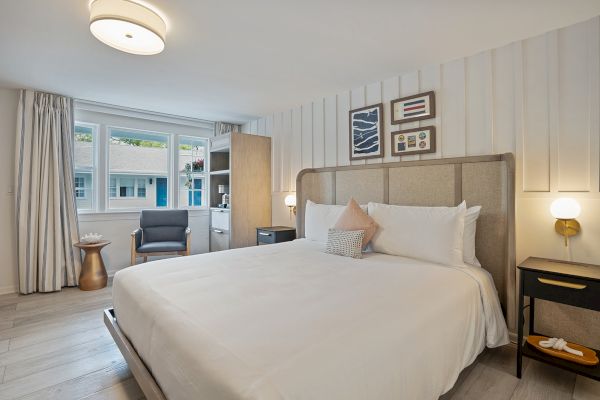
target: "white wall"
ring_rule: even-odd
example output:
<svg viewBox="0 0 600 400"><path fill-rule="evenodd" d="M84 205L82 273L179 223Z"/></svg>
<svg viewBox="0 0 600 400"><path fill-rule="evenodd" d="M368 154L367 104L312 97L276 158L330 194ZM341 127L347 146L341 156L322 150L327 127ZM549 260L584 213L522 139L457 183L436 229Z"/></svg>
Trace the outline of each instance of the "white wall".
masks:
<svg viewBox="0 0 600 400"><path fill-rule="evenodd" d="M2 259L0 263L0 294L14 292L17 286L16 254L14 204L14 161L16 130L16 119L19 96L18 91L0 88L0 139L2 143L0 147L0 252Z"/></svg>
<svg viewBox="0 0 600 400"><path fill-rule="evenodd" d="M540 256L600 264L600 175L600 17L589 21L454 61L424 67L414 72L376 82L305 103L293 109L275 113L243 125L243 131L273 137L273 224L289 224L284 218L283 192L295 191L295 177L302 168L349 165L348 110L383 101L385 126L385 158L366 161L372 163L510 152L517 154L517 262L529 256ZM390 132L399 128L390 124L390 99L435 89L437 114L435 119L401 125L402 129L433 124L437 127L437 152L433 154L391 157ZM581 234L573 238L568 249L563 246L561 237L554 232L549 206L553 199L565 196L578 197L583 210L579 220L582 226Z"/></svg>

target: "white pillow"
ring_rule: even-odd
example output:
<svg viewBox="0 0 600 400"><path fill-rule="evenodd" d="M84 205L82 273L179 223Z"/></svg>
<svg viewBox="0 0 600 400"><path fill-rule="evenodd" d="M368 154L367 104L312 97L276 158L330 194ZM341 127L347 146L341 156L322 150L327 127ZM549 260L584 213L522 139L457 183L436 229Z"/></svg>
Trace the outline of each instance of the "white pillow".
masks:
<svg viewBox="0 0 600 400"><path fill-rule="evenodd" d="M305 238L309 240L325 243L327 242L329 229L333 228L342 213L345 209L347 205L331 205L315 203L308 199L305 210ZM360 205L361 209L367 213L367 205Z"/></svg>
<svg viewBox="0 0 600 400"><path fill-rule="evenodd" d="M463 238L466 207L463 203L457 207L423 207L397 206L369 202L368 207L368 213L380 227L371 242L373 251L388 254L409 257L451 266L463 266Z"/></svg>
<svg viewBox="0 0 600 400"><path fill-rule="evenodd" d="M344 210L346 206L344 205L328 205L315 203L307 199L307 201L305 212L305 238L309 240L325 243L327 242L329 229L333 227Z"/></svg>
<svg viewBox="0 0 600 400"><path fill-rule="evenodd" d="M476 233L476 224L481 210L481 206L473 206L466 209L463 239L463 259L465 263L476 266L481 267L480 263L476 257L475 241ZM465 203L463 202L461 206Z"/></svg>

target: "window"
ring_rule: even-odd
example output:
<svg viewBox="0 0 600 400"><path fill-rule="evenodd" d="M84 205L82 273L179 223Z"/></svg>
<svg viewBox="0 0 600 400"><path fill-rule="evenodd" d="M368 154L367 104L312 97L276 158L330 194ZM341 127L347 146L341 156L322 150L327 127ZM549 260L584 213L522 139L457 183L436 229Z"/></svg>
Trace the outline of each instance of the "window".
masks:
<svg viewBox="0 0 600 400"><path fill-rule="evenodd" d="M168 207L169 143L169 135L117 128L109 128L109 144L108 148L109 170L109 191L108 208L112 209L127 208L145 208Z"/></svg>
<svg viewBox="0 0 600 400"><path fill-rule="evenodd" d="M94 197L93 186L95 166L95 151L97 126L90 124L76 122L74 133L74 161L75 175L74 182L77 207L80 210L92 210L94 207Z"/></svg>
<svg viewBox="0 0 600 400"><path fill-rule="evenodd" d="M145 184L146 180L144 179L138 179L137 182L137 197L140 198L145 198L146 196L146 191Z"/></svg>
<svg viewBox="0 0 600 400"><path fill-rule="evenodd" d="M179 203L180 207L200 207L205 205L206 200L205 190L206 170L205 166L206 148L207 142L203 139L194 137L180 136L178 148L179 194Z"/></svg>
<svg viewBox="0 0 600 400"><path fill-rule="evenodd" d="M208 147L208 139L186 135L186 123L160 121L149 118L141 122L137 117L98 112L81 107L75 110L76 120L74 134L74 162L75 170L73 185L78 211L90 212L136 211L142 209L174 207L195 208L208 206L209 174L204 162ZM190 133L209 136L212 132L210 124L195 123L189 126ZM158 131L136 129L140 127L160 127Z"/></svg>
<svg viewBox="0 0 600 400"><path fill-rule="evenodd" d="M85 177L81 176L75 176L75 195L77 199L82 198L80 199L85 199L86 195L85 190Z"/></svg>

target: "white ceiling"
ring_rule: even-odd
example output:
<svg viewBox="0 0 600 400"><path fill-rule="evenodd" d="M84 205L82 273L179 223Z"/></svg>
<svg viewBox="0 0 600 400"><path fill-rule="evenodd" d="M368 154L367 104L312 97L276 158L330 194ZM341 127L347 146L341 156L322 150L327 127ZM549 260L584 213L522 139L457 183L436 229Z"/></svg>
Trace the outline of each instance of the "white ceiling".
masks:
<svg viewBox="0 0 600 400"><path fill-rule="evenodd" d="M134 56L111 49L94 38L88 30L89 0L0 0L0 86L33 88L65 94L82 99L191 117L241 122L343 90L397 75L427 64L458 58L600 15L600 0L298 0L147 0L168 17L167 50L156 56Z"/></svg>

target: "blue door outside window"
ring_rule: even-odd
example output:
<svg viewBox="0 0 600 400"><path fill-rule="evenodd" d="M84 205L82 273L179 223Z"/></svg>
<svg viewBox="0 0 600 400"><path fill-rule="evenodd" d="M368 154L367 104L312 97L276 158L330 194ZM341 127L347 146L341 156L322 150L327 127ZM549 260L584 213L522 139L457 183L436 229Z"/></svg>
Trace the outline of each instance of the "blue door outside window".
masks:
<svg viewBox="0 0 600 400"><path fill-rule="evenodd" d="M156 207L167 207L168 198L167 195L167 178L156 178Z"/></svg>
<svg viewBox="0 0 600 400"><path fill-rule="evenodd" d="M188 204L191 206L201 206L201 198L202 180L200 179L194 179L193 184L193 190L188 191Z"/></svg>

